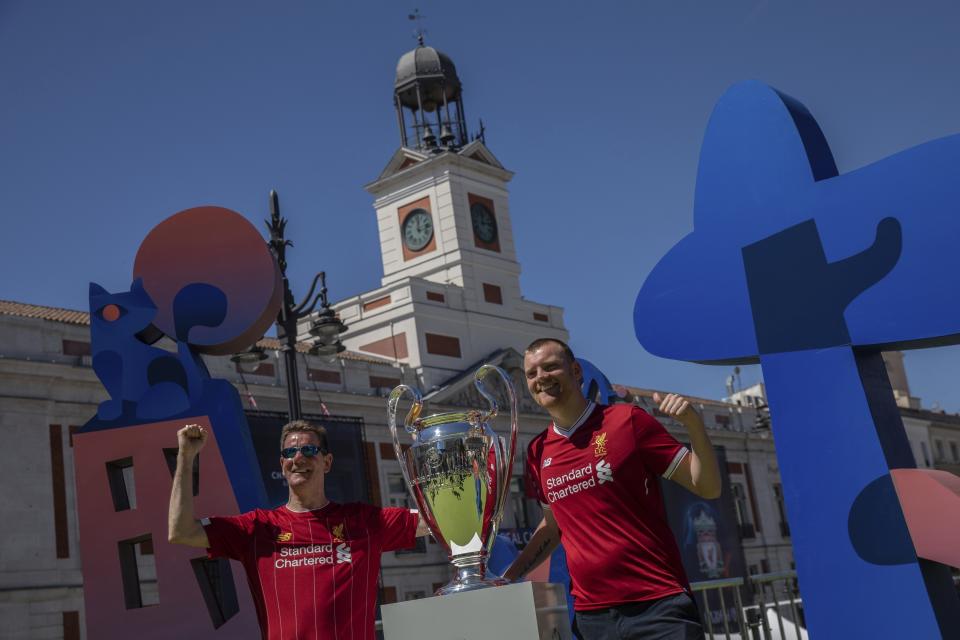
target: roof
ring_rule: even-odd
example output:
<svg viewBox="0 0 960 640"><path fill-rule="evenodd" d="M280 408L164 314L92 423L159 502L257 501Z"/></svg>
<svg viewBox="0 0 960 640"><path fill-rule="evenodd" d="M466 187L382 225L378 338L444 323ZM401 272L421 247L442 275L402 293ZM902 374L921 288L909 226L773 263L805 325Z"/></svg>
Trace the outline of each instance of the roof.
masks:
<svg viewBox="0 0 960 640"><path fill-rule="evenodd" d="M0 300L0 315L37 319L83 326L90 326L90 313L82 311L24 303L13 301ZM337 355L342 359L377 364L394 365L394 361L349 351L344 351ZM279 350L282 346L281 342L275 338L264 337L260 339L257 344L264 349ZM304 353L308 352L311 345L305 342L298 342L296 351Z"/></svg>
<svg viewBox="0 0 960 640"><path fill-rule="evenodd" d="M960 414L951 414L941 410L916 409L900 407L900 412L902 416L907 416L919 419L928 420L932 422L938 422L942 424L960 425Z"/></svg>
<svg viewBox="0 0 960 640"><path fill-rule="evenodd" d="M460 85L455 66L449 56L429 46L422 45L402 55L398 62L396 70L395 87L400 88L414 81L435 78L441 78L457 89ZM414 102L413 106L417 106Z"/></svg>
<svg viewBox="0 0 960 640"><path fill-rule="evenodd" d="M652 397L654 393L659 393L662 395L669 393L674 393L674 391L654 390L614 384L612 386L615 388L619 386L625 388L629 394L638 397ZM685 394L681 394L686 399L692 403L699 404L721 406L725 407L732 406L738 406L730 403L715 399L702 398Z"/></svg>
<svg viewBox="0 0 960 640"><path fill-rule="evenodd" d="M343 351L337 355L342 359L376 364L395 365L393 360L371 356L351 351ZM283 343L276 338L264 337L257 342L258 346L264 349L275 350L279 350L283 347ZM306 342L299 342L295 345L298 353L308 353L312 345Z"/></svg>
<svg viewBox="0 0 960 640"><path fill-rule="evenodd" d="M33 318L77 325L90 325L89 313L81 311L22 303L13 301L0 300L0 314L28 318Z"/></svg>
<svg viewBox="0 0 960 640"><path fill-rule="evenodd" d="M500 366L506 357L511 354L519 355L515 350L508 348L496 350L487 356L467 367L461 372L451 377L423 396L423 401L430 401L449 396L453 390L457 390L473 383L476 371L485 364Z"/></svg>

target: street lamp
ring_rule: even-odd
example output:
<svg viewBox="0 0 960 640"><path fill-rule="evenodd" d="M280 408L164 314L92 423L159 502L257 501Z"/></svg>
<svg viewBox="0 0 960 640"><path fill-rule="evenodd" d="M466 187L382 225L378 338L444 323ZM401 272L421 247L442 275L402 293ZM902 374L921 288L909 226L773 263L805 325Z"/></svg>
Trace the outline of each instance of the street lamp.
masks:
<svg viewBox="0 0 960 640"><path fill-rule="evenodd" d="M308 332L317 339L310 351L311 354L319 356L326 360L334 360L335 356L346 349L339 340L339 335L347 330L347 326L337 317L328 302L325 278L325 272L320 272L320 289L319 298L321 305L321 310L311 323Z"/></svg>
<svg viewBox="0 0 960 640"><path fill-rule="evenodd" d="M235 354L230 357L230 360L241 367L247 366L250 370L255 370L263 360L268 358L263 348L256 343L244 351Z"/></svg>
<svg viewBox="0 0 960 640"><path fill-rule="evenodd" d="M268 245L277 261L281 272L283 288L282 306L277 319L278 334L284 358L287 386L289 420L299 420L302 416L300 399L299 379L296 358L296 343L298 322L312 313L320 302L320 311L307 331L317 339L309 353L326 358L333 358L345 349L339 340L339 335L348 329L336 316L328 301L325 272L319 272L314 277L308 293L300 303L296 303L286 274L286 248L293 245L292 241L285 239L284 232L287 221L280 216L278 196L275 190L270 191L271 219L265 222L270 234ZM231 361L240 364L258 363L266 357L261 348L254 346L246 351L232 356ZM321 286L320 291L314 296L318 282Z"/></svg>

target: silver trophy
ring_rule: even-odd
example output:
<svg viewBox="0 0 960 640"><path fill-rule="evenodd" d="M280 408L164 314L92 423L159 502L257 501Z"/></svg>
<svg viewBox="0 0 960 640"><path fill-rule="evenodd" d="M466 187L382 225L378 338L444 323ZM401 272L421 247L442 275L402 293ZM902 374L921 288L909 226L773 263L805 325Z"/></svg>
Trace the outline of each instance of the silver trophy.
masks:
<svg viewBox="0 0 960 640"><path fill-rule="evenodd" d="M487 557L498 527L508 492L518 432L516 395L510 377L497 366L485 365L476 371L474 384L490 406L487 411L473 410L420 417L423 405L419 391L406 385L399 385L391 392L388 403L389 424L396 454L405 478L422 516L436 541L443 546L457 571L455 578L435 593L441 595L505 584L504 580L486 576ZM488 422L498 414L496 399L484 388L483 380L492 372L499 374L505 384L511 407L511 432L508 446L494 431ZM397 406L404 393L413 396L413 404L404 421L404 428L412 437L413 443L404 452L399 439L397 425Z"/></svg>

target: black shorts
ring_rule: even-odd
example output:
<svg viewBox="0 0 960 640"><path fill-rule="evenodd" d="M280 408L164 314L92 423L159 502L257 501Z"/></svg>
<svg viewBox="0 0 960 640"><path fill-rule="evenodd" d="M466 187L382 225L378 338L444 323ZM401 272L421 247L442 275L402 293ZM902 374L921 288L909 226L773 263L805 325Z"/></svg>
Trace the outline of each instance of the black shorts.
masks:
<svg viewBox="0 0 960 640"><path fill-rule="evenodd" d="M574 635L579 640L697 640L705 638L697 606L689 594L682 592L661 599L640 602L592 611L576 612L573 628Z"/></svg>

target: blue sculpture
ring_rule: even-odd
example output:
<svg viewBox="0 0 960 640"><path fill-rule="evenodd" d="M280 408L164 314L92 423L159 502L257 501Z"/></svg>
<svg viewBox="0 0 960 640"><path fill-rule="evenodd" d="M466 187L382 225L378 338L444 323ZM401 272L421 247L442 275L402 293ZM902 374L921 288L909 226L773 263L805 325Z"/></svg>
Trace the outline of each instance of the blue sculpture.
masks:
<svg viewBox="0 0 960 640"><path fill-rule="evenodd" d="M943 290L938 279L960 272L960 183L953 174L960 163L960 135L935 140L840 176L820 127L802 104L757 81L732 86L714 108L703 143L695 193L694 229L659 262L641 288L634 313L636 335L647 351L663 357L715 364L760 363L764 373L807 622L813 637L960 638L960 606L946 566L916 555L917 540L931 532L907 526L891 472L915 467L880 351L960 343L960 301Z"/></svg>
<svg viewBox="0 0 960 640"><path fill-rule="evenodd" d="M200 508L216 513L243 512L269 505L248 423L237 391L228 380L211 378L200 354L229 354L253 345L278 314L283 291L278 264L255 227L236 212L218 207L198 207L173 215L152 229L139 248L130 292L110 293L97 284L90 284L91 338L94 370L110 396L74 438L78 515L85 582L84 592L87 632L92 637L236 637L256 619L254 605L227 564L199 571L194 551L167 543L165 524L178 429L189 422L204 425L212 437L194 469L194 495ZM159 603L143 608L134 553L125 551L150 540L156 560ZM175 352L151 346L166 335L177 348ZM133 509L125 496L134 490L137 498Z"/></svg>
<svg viewBox="0 0 960 640"><path fill-rule="evenodd" d="M94 283L90 284L91 341L94 350L92 363L94 370L111 397L100 405L97 415L99 421L112 422L124 418L133 422L152 421L183 414L201 399L203 382L210 376L201 359L189 347L187 335L193 326L214 326L221 322L227 303L221 291L209 285L195 285L184 289L174 302L183 330L178 332L178 354L150 346L164 335L152 324L158 310L138 278L133 283L129 292L113 294Z"/></svg>
<svg viewBox="0 0 960 640"><path fill-rule="evenodd" d="M610 404L617 398L617 394L606 376L600 369L584 358L577 358L577 362L580 364L583 374L583 379L581 385L581 389L584 396L591 400L595 400L602 404Z"/></svg>

